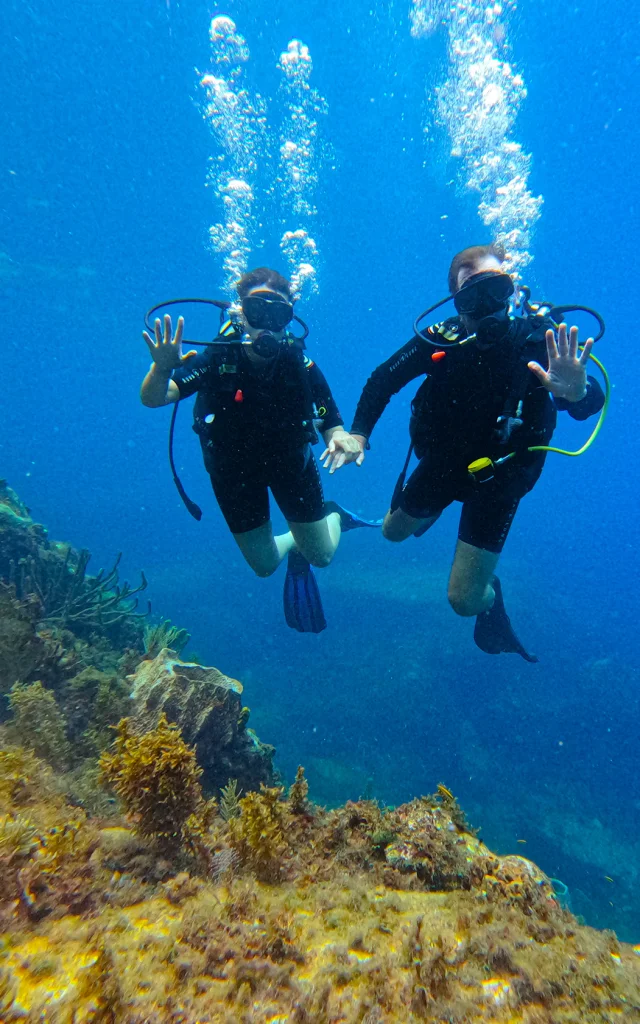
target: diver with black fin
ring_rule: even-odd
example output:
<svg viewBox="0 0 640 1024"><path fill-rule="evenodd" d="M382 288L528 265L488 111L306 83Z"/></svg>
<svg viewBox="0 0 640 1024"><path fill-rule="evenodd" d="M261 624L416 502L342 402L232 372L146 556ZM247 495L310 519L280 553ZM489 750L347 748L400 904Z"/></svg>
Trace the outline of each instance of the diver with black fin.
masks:
<svg viewBox="0 0 640 1024"><path fill-rule="evenodd" d="M493 603L488 609L477 615L474 633L474 640L477 646L486 653L490 654L509 653L517 653L529 663L535 663L539 660L537 656L526 651L514 631L505 608L501 585L498 577L494 575L490 583L495 595Z"/></svg>
<svg viewBox="0 0 640 1024"><path fill-rule="evenodd" d="M448 585L448 601L459 616L476 617L474 637L477 647L490 654L515 653L532 663L539 660L525 649L511 625L495 570L520 501L533 487L541 474L548 450L578 456L590 446L602 426L611 387L605 370L590 350L606 329L601 316L589 307L531 303L529 288L518 288L505 268L506 253L499 244L471 246L454 256L448 275L449 295L420 315L414 323L414 338L372 373L360 397L351 431L364 455L372 431L392 396L417 377L427 375L412 402L409 451L383 523L383 537L396 542L426 533L454 500L462 503L457 545ZM566 410L573 419L584 420L600 411L600 417L587 443L576 453L550 447L558 410ZM597 319L600 333L579 347L577 327L566 328L565 313L581 308ZM433 325L426 317L452 299L458 315ZM590 358L599 366L606 384L606 396L596 379L586 375ZM406 479L414 451L419 464Z"/></svg>
<svg viewBox="0 0 640 1024"><path fill-rule="evenodd" d="M236 285L239 302L237 309L227 302L201 299L173 300L154 307L146 316L143 337L154 361L141 386L141 400L146 407L160 407L175 403L170 432L170 463L177 489L191 515L199 520L203 513L185 492L173 461L173 433L178 402L196 394L193 430L198 434L205 462L220 509L246 562L259 577L268 577L287 558L284 604L287 625L301 632L319 633L327 626L312 566L326 567L334 556L342 532L355 526L381 526L358 518L331 501L325 504L319 470L310 446L317 442L316 423L328 448L321 458L330 470L364 458L357 441L346 432L336 403L321 371L303 350L308 328L295 314L292 284L276 271L262 266L243 275ZM184 342L204 346L204 352L182 352L184 321L180 316L174 334L169 314L151 324L151 315L164 306L205 302L221 309L220 333L210 342ZM270 516L269 490L288 523L289 532L274 537ZM288 327L294 319L303 327L303 334L293 334Z"/></svg>

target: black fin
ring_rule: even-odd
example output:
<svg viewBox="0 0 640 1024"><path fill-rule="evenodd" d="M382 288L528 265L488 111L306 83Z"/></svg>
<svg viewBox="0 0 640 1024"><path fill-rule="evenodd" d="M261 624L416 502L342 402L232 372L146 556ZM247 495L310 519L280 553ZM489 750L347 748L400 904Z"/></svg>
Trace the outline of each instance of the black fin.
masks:
<svg viewBox="0 0 640 1024"><path fill-rule="evenodd" d="M286 622L292 628L300 632L321 633L327 626L317 582L309 562L297 551L291 551L288 557L287 571L284 584L283 601Z"/></svg>
<svg viewBox="0 0 640 1024"><path fill-rule="evenodd" d="M495 591L495 600L493 606L487 611L477 616L474 634L474 640L477 646L486 653L490 654L509 653L517 653L528 662L535 663L539 660L537 656L529 654L520 642L513 629L505 609L500 580L495 576L492 581L492 585Z"/></svg>

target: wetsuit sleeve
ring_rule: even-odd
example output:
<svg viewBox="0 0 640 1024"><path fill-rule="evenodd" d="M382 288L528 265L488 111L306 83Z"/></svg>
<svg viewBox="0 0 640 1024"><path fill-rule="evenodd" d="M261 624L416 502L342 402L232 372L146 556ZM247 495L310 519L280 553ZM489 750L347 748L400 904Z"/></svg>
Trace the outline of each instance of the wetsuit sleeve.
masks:
<svg viewBox="0 0 640 1024"><path fill-rule="evenodd" d="M416 336L388 360L377 367L370 376L362 392L351 428L351 433L362 435L368 438L391 398L413 379L427 373L431 366L426 349L427 345Z"/></svg>
<svg viewBox="0 0 640 1024"><path fill-rule="evenodd" d="M209 353L205 351L189 359L181 366L174 371L171 378L178 387L180 394L180 400L189 397L204 387L213 370Z"/></svg>
<svg viewBox="0 0 640 1024"><path fill-rule="evenodd" d="M344 422L328 384L322 372L314 362L307 361L307 369L313 401L319 417L322 421L321 429L325 431L338 426L342 426Z"/></svg>
<svg viewBox="0 0 640 1024"><path fill-rule="evenodd" d="M579 401L573 403L561 398L554 398L556 406L559 411L567 411L573 419L581 421L585 420L591 416L600 412L604 404L605 398L603 391L598 381L590 375L587 379L587 391L584 397Z"/></svg>

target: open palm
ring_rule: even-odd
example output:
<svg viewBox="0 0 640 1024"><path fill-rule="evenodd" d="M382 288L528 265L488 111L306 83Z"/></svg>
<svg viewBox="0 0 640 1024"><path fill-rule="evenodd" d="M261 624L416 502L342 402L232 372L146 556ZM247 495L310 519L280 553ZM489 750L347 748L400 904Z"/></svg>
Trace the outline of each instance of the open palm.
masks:
<svg viewBox="0 0 640 1024"><path fill-rule="evenodd" d="M183 355L182 350L182 340L184 324L184 319L180 316L178 320L175 335L172 334L171 316L165 314L163 326L159 318L155 320L154 328L155 340L147 331L143 331L143 337L154 362L158 368L170 374L172 370L177 368L186 360L197 354L195 349Z"/></svg>
<svg viewBox="0 0 640 1024"><path fill-rule="evenodd" d="M580 352L578 344L578 327L572 326L567 336L567 324L559 324L557 342L553 330L547 330L546 337L548 364L548 371L534 361L528 363L528 368L535 374L546 389L556 397L572 402L580 401L586 393L587 378L586 367L594 342L592 338L588 339Z"/></svg>

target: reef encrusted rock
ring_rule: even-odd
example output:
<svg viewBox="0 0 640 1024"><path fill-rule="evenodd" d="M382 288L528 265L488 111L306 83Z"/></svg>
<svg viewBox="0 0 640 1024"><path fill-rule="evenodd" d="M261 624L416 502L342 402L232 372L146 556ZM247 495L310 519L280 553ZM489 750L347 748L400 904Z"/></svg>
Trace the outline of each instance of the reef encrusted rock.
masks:
<svg viewBox="0 0 640 1024"><path fill-rule="evenodd" d="M95 1022L173 1024L267 1024L278 1021L294 1024L445 1024L607 1024L640 1021L640 947L619 942L614 934L584 927L559 903L549 878L523 857L494 855L474 836L459 829L454 801L438 803L438 793L388 811L364 800L327 812L306 801L304 811L279 788L243 798L238 819L214 818L201 838L213 855L198 865L179 853L161 858L151 841L114 822L89 817L47 787L47 776L31 755L16 750L0 761L0 830L0 1021ZM436 892L418 878L418 865L441 857L445 877L461 849L475 868ZM265 884L266 857L280 865ZM27 782L26 790L14 788L17 774Z"/></svg>
<svg viewBox="0 0 640 1024"><path fill-rule="evenodd" d="M179 726L186 744L196 747L198 761L203 770L203 785L209 792L217 792L232 779L238 779L238 788L244 792L258 789L261 783L272 785L274 780L272 761L275 751L273 747L260 742L253 730L247 728L248 712L241 702L242 684L214 668L183 661L171 649L165 648L152 660L142 661L134 674L126 677L131 684L132 709L130 713L131 725L136 732L147 733L155 728L162 712L173 723Z"/></svg>
<svg viewBox="0 0 640 1024"><path fill-rule="evenodd" d="M30 682L44 673L50 653L44 640L37 635L36 628L39 611L38 601L17 601L13 589L0 581L0 693L5 693L17 682Z"/></svg>
<svg viewBox="0 0 640 1024"><path fill-rule="evenodd" d="M0 479L0 577L7 579L11 578L20 559L30 555L41 545L47 545L47 533L43 526L33 522L28 508L4 479Z"/></svg>

